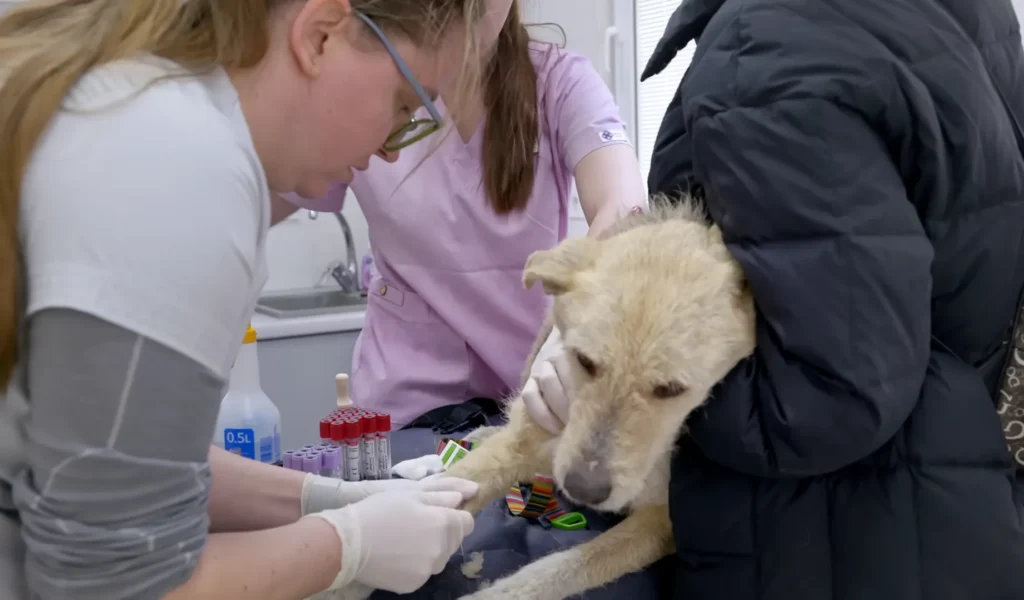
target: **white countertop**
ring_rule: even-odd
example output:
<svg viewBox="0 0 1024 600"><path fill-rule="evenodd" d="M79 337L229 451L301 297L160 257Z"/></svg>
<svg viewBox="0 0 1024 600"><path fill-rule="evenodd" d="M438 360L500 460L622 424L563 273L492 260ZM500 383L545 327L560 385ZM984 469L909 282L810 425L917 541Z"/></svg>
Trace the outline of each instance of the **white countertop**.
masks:
<svg viewBox="0 0 1024 600"><path fill-rule="evenodd" d="M258 339L262 340L357 331L362 329L365 319L365 309L338 312L324 315L287 318L279 319L257 312L252 317L252 326L257 332Z"/></svg>

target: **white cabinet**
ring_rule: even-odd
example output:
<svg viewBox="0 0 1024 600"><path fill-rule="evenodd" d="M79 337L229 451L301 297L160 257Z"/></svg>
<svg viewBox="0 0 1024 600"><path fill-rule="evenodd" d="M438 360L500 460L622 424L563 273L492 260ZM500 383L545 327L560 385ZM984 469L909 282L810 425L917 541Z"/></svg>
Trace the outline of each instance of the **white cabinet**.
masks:
<svg viewBox="0 0 1024 600"><path fill-rule="evenodd" d="M320 419L336 407L335 376L338 372L350 373L354 346L360 330L288 337L282 337L258 341L261 387L275 403L281 412L282 428L281 443L284 450L319 441L318 424Z"/></svg>

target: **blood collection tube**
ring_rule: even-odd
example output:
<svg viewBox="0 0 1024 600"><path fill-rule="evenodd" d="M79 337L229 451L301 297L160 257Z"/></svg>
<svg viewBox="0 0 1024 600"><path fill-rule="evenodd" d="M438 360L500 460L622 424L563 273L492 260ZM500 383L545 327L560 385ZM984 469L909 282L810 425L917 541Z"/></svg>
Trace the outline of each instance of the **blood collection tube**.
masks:
<svg viewBox="0 0 1024 600"><path fill-rule="evenodd" d="M321 470L322 464L321 454L310 452L303 456L303 471L309 473L319 474Z"/></svg>
<svg viewBox="0 0 1024 600"><path fill-rule="evenodd" d="M379 464L377 454L377 427L376 414L369 412L363 412L360 417L361 429L362 429L361 452L363 464L363 469L362 473L363 479L372 480L378 479Z"/></svg>
<svg viewBox="0 0 1024 600"><path fill-rule="evenodd" d="M376 418L377 428L376 441L377 447L378 475L379 479L391 479L391 473L390 435L391 431L391 416L386 413L378 413Z"/></svg>
<svg viewBox="0 0 1024 600"><path fill-rule="evenodd" d="M335 447L325 450L322 454L322 462L320 475L333 478L341 478L341 462L340 449Z"/></svg>
<svg viewBox="0 0 1024 600"><path fill-rule="evenodd" d="M295 454L295 452L291 450L287 450L282 453L282 467L289 469L294 469L293 461Z"/></svg>
<svg viewBox="0 0 1024 600"><path fill-rule="evenodd" d="M319 425L320 438L322 444L330 444L331 440L331 421L328 417L320 420Z"/></svg>
<svg viewBox="0 0 1024 600"><path fill-rule="evenodd" d="M342 449L342 453L344 454L344 450L346 435L344 427L346 421L338 419L331 422L331 444L334 446Z"/></svg>
<svg viewBox="0 0 1024 600"><path fill-rule="evenodd" d="M345 480L350 481L359 481L361 477L361 458L360 454L362 433L361 428L361 423L357 418L344 421L344 433L345 445L344 449L345 473Z"/></svg>

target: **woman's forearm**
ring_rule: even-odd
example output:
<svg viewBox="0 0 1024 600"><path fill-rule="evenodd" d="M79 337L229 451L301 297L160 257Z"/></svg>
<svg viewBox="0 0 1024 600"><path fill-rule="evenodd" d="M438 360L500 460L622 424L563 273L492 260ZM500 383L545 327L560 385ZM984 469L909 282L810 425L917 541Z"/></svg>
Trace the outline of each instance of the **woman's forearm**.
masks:
<svg viewBox="0 0 1024 600"><path fill-rule="evenodd" d="M165 596L165 600L250 600L257 598L264 600L301 600L328 588L341 570L341 543L335 530L328 522L321 519L307 518L285 526L260 531L211 534L197 565L188 581Z"/></svg>
<svg viewBox="0 0 1024 600"><path fill-rule="evenodd" d="M611 203L607 203L595 214L589 224L587 236L596 237L622 217L622 212L618 204Z"/></svg>
<svg viewBox="0 0 1024 600"><path fill-rule="evenodd" d="M212 480L209 508L211 531L218 532L250 531L277 527L293 523L301 517L301 494L305 474L251 460L212 446L209 455Z"/></svg>
<svg viewBox="0 0 1024 600"><path fill-rule="evenodd" d="M583 158L576 167L574 173L581 206L589 226L588 236L597 236L633 209L646 207L647 203L639 165L632 147L626 144L614 144L594 151Z"/></svg>

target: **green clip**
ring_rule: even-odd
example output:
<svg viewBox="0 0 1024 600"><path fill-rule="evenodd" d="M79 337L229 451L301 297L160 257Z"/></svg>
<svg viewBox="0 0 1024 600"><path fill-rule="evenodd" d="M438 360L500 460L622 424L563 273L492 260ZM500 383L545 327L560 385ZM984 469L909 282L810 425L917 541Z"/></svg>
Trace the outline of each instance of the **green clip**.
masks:
<svg viewBox="0 0 1024 600"><path fill-rule="evenodd" d="M449 468L456 462L461 459L470 452L454 441L449 441L442 451L441 454L442 464L445 469Z"/></svg>
<svg viewBox="0 0 1024 600"><path fill-rule="evenodd" d="M550 521L551 525L556 528L562 530L580 530L587 528L587 522L585 517L582 513L576 512L568 512Z"/></svg>

